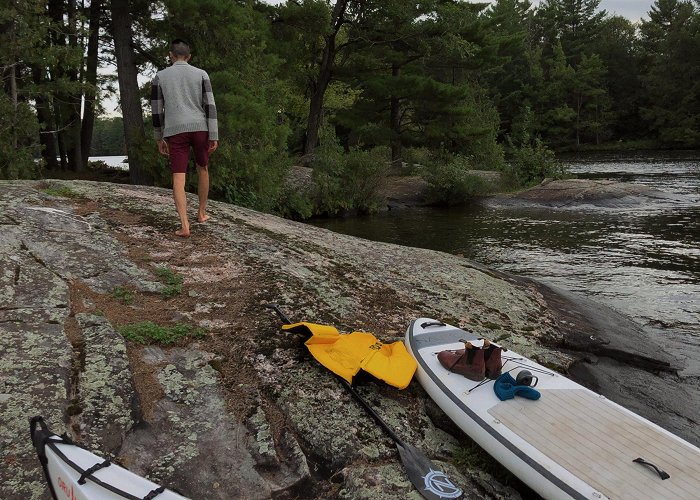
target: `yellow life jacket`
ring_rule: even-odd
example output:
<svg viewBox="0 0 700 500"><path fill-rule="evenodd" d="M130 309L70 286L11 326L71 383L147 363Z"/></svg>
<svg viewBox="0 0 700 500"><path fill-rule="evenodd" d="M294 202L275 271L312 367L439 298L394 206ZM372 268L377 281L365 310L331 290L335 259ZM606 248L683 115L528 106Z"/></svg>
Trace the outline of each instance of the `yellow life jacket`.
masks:
<svg viewBox="0 0 700 500"><path fill-rule="evenodd" d="M295 333L302 333L310 336L305 344L314 358L327 368L351 383L353 378L361 369L392 386L402 389L408 386L417 367L416 361L407 351L403 343L399 341L389 344L383 344L372 333L360 332L355 332L341 335L333 326L303 322L289 325L282 325L282 329Z"/></svg>

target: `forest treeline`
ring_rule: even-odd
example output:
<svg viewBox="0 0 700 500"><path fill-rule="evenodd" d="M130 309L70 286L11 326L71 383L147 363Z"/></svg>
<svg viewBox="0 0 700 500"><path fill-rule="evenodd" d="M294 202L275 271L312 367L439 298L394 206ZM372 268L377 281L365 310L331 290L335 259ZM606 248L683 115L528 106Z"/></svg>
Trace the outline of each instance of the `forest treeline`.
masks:
<svg viewBox="0 0 700 500"><path fill-rule="evenodd" d="M421 173L448 202L461 199L479 188L470 169L500 170L513 185L524 185L559 172L552 151L624 143L648 147L691 148L700 147L700 0L656 0L643 21L634 22L599 9L600 0L544 0L536 7L523 0L502 0L480 4L451 0L410 1L404 0L291 0L275 6L252 0L11 0L0 7L0 64L4 91L0 96L0 178L30 178L61 171L84 172L91 153L128 153L131 183L168 185L169 172L150 135L149 84L139 86L138 75L150 76L168 65L168 40L183 38L193 47L193 64L206 70L211 77L219 115L220 147L211 160L213 195L232 202L303 217L316 213L333 213L349 208L372 209L376 184L388 173ZM291 164L312 166L314 189L303 196L282 186ZM112 86L118 93L123 119L100 118L104 93ZM98 66L117 65L116 82L98 72Z"/></svg>

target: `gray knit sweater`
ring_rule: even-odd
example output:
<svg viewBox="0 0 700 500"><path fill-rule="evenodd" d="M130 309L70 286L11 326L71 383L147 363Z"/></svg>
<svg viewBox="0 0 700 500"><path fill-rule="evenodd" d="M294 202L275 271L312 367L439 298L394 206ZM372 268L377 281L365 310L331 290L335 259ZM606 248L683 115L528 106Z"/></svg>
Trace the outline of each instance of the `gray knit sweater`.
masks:
<svg viewBox="0 0 700 500"><path fill-rule="evenodd" d="M217 114L210 79L206 72L183 61L175 61L173 65L157 73L152 83L151 101L154 132L155 138L159 140L177 134L187 132L208 131L209 140L218 140L218 133Z"/></svg>

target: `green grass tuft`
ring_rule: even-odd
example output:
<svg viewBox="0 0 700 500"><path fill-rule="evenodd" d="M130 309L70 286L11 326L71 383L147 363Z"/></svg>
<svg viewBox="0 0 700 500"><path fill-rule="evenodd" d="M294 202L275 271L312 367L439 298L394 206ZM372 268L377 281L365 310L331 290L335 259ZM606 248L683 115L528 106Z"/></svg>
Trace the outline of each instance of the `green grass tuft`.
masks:
<svg viewBox="0 0 700 500"><path fill-rule="evenodd" d="M68 198L79 198L80 195L66 186L49 185L40 189L41 191L48 195L52 196Z"/></svg>
<svg viewBox="0 0 700 500"><path fill-rule="evenodd" d="M166 298L171 298L181 293L184 278L169 268L165 267L157 267L156 272L157 276L163 281L165 286L160 291L161 295Z"/></svg>
<svg viewBox="0 0 700 500"><path fill-rule="evenodd" d="M124 304L128 305L132 304L134 299L134 295L128 290L124 288L119 286L114 288L112 292L113 297L117 299L122 301Z"/></svg>
<svg viewBox="0 0 700 500"><path fill-rule="evenodd" d="M123 326L117 329L126 339L142 344L159 344L170 345L183 338L200 338L204 337L206 333L204 329L184 324L179 324L172 326L161 326L149 321L146 321Z"/></svg>

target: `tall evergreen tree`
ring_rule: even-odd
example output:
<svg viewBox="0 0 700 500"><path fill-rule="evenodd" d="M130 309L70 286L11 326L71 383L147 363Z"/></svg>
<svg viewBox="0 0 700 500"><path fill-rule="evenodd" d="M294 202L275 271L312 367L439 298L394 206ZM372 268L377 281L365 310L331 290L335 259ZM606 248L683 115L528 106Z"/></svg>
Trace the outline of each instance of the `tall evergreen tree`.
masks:
<svg viewBox="0 0 700 500"><path fill-rule="evenodd" d="M0 52L0 73L3 91L0 95L0 178L12 178L31 177L34 173L33 156L38 150L38 123L27 100L24 64L35 57L33 51L43 44L44 33L32 20L37 14L43 12L40 2L20 2L12 1L0 8L0 44L3 48Z"/></svg>
<svg viewBox="0 0 700 500"><path fill-rule="evenodd" d="M554 47L552 58L547 61L548 70L545 85L541 97L544 101L540 127L543 136L552 144L560 146L565 144L572 139L575 121L577 114L571 103L571 98L576 78L575 69L567 63L567 59L561 43L557 42Z"/></svg>
<svg viewBox="0 0 700 500"><path fill-rule="evenodd" d="M606 10L598 10L601 0L544 0L539 6L536 18L538 22L539 35L547 48L553 52L558 40L560 43L569 63L576 67L581 60L583 55L591 55L594 42L598 37L603 19L607 16ZM545 54L551 53L545 50Z"/></svg>
<svg viewBox="0 0 700 500"><path fill-rule="evenodd" d="M346 78L360 93L352 109L340 114L339 118L365 145L388 144L391 148L393 164L400 165L404 145L421 145L455 150L475 148L476 138L493 135L492 144L498 127L497 117L487 98L479 89L475 70L485 66L488 59L483 29L477 15L485 6L443 1L413 2L385 1L363 3L350 28L348 35L353 52L348 56L352 63L346 70Z"/></svg>
<svg viewBox="0 0 700 500"><path fill-rule="evenodd" d="M317 144L326 93L336 71L339 37L344 26L349 20L347 14L348 6L353 3L349 0L339 0L333 3L322 0L305 0L301 2L289 1L279 9L274 21L275 36L278 43L277 52L285 61L283 70L298 91L303 94L307 105L303 143L303 161L308 164L312 159L314 150Z"/></svg>
<svg viewBox="0 0 700 500"><path fill-rule="evenodd" d="M610 102L604 80L605 68L599 56L595 54L589 57L584 55L575 72L572 88L573 109L577 112L574 125L576 145L579 146L587 137L594 140L596 144L600 144L601 138L605 137L610 119Z"/></svg>
<svg viewBox="0 0 700 500"><path fill-rule="evenodd" d="M618 16L612 16L603 20L598 38L594 50L600 57L606 69L605 84L610 98L611 130L612 137L619 139L637 138L643 136L645 132L640 122L639 106L642 93L640 48L635 26L632 22L625 18Z"/></svg>
<svg viewBox="0 0 700 500"><path fill-rule="evenodd" d="M49 68L41 68L40 72L48 72L48 79L53 85L53 108L59 154L62 168L79 172L83 170L81 138L82 118L81 112L82 100L82 87L79 76L83 52L78 40L82 34L81 19L76 0L48 0L47 5L52 27L48 36L50 45L59 53L70 58L53 65Z"/></svg>
<svg viewBox="0 0 700 500"><path fill-rule="evenodd" d="M643 79L646 97L641 110L642 116L648 123L652 132L664 145L679 147L697 147L700 143L700 58L700 14L693 4L685 0L656 0L649 13L649 19L641 24L642 43L645 54L646 73Z"/></svg>
<svg viewBox="0 0 700 500"><path fill-rule="evenodd" d="M33 161L42 144L45 148L45 155L52 153L50 165L57 163L52 137L56 132L63 133L75 126L75 122L54 121L54 111L59 107L54 105L54 96L66 96L67 107L73 107L75 103L68 99L80 92L80 83L68 75L80 68L81 54L80 49L67 43L57 43L56 40L65 42L66 26L63 22L56 22L49 9L53 4L44 0L13 0L0 7L0 47L0 72L2 76L3 92L0 96L0 170L0 177L31 177L37 175L37 164ZM40 137L40 126L44 129Z"/></svg>
<svg viewBox="0 0 700 500"><path fill-rule="evenodd" d="M100 22L103 15L103 0L91 0L90 5L87 11L89 24L82 79L84 86L84 107L83 118L81 128L81 155L83 164L87 166L88 158L90 153L94 126L96 117L97 93L97 74L99 51Z"/></svg>
<svg viewBox="0 0 700 500"><path fill-rule="evenodd" d="M140 146L145 140L145 132L143 116L143 111L137 76L139 71L137 66L135 48L132 42L134 38L132 8L132 0L111 0L111 14L112 20L111 31L114 41L114 49L119 83L120 105L123 117L124 132L129 160L129 172L131 184L152 184L153 178L143 163L139 150Z"/></svg>
<svg viewBox="0 0 700 500"><path fill-rule="evenodd" d="M353 66L347 73L353 86L361 90L361 95L353 109L342 116L341 121L356 132L363 142L370 144L390 144L392 153L392 162L400 164L404 136L414 130L412 103L416 101L419 94L427 92L426 81L411 72L412 66L428 54L429 22L420 19L433 11L433 2L404 2L397 0L364 2L353 11L354 17L348 36L351 41Z"/></svg>
<svg viewBox="0 0 700 500"><path fill-rule="evenodd" d="M528 54L533 44L531 32L533 19L532 3L528 0L498 0L491 5L486 14L491 20L491 29L500 42L499 56L506 58L503 64L497 67L488 80L500 116L502 133L508 133L515 118L520 113L525 95L524 91L528 83L529 64Z"/></svg>

